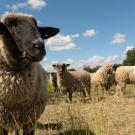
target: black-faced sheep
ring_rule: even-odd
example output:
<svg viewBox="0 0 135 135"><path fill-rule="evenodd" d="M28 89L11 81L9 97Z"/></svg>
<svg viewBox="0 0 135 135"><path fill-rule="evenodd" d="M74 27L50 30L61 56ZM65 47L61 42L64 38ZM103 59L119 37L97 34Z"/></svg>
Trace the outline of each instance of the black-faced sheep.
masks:
<svg viewBox="0 0 135 135"><path fill-rule="evenodd" d="M34 135L34 128L35 123L40 116L44 110L47 102L47 82L46 73L38 62L44 58L45 54L45 48L43 39L46 39L58 33L59 30L57 28L45 27L41 27L37 26L36 20L30 15L25 14L21 13L5 13L2 18L2 22L0 22L0 135L8 135L8 130L13 129L17 127L23 127L23 135Z"/></svg>
<svg viewBox="0 0 135 135"><path fill-rule="evenodd" d="M86 93L87 91L89 96L90 94L90 87L91 85L90 80L90 76L88 72L83 70L73 71L67 71L67 67L71 64L60 63L56 63L58 64L53 64L53 67L56 69L57 73L57 82L58 88L62 91L66 93L68 92L69 94L69 100L72 101L72 94L73 92L82 91L84 96L86 96Z"/></svg>

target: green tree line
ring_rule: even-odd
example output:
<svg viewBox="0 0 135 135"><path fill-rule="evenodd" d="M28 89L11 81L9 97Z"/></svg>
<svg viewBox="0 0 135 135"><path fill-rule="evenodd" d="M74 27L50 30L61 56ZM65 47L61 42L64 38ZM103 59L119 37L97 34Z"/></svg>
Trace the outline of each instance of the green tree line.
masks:
<svg viewBox="0 0 135 135"><path fill-rule="evenodd" d="M127 51L126 56L127 57L123 60L122 64L115 64L115 67L118 67L122 65L129 66L135 66L135 48L132 49ZM85 66L84 69L85 70L91 73L95 72L102 66L99 65L93 68L89 67L90 66Z"/></svg>

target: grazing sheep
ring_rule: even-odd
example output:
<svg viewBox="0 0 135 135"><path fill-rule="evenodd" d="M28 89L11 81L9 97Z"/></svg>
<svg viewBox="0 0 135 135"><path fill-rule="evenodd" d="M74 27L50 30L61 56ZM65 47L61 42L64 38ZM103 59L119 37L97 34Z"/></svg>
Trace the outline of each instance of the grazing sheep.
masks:
<svg viewBox="0 0 135 135"><path fill-rule="evenodd" d="M41 27L37 26L36 20L30 15L25 14L21 13L5 13L2 18L2 22L0 22L0 135L8 135L8 130L13 130L17 128L23 127L23 135L34 135L34 127L35 123L42 113L44 111L48 96L47 87L47 80L46 73L38 62L44 58L45 54L45 48L43 40L52 36L56 34L59 30L55 28L47 27Z"/></svg>
<svg viewBox="0 0 135 135"><path fill-rule="evenodd" d="M103 87L108 91L110 88L114 83L115 73L114 68L112 64L107 64L105 65L100 68L94 73L90 73L91 79L91 85L94 85L96 87L100 86Z"/></svg>
<svg viewBox="0 0 135 135"><path fill-rule="evenodd" d="M49 76L50 82L54 90L54 92L58 92L59 91L57 83L57 77L56 73L52 72L51 74L50 72L50 78Z"/></svg>
<svg viewBox="0 0 135 135"><path fill-rule="evenodd" d="M62 91L66 93L68 92L69 94L69 100L72 101L72 92L81 91L82 91L84 96L86 96L86 91L87 91L89 95L90 93L90 77L88 72L83 70L73 71L67 71L67 67L71 64L59 63L51 65L56 69L57 73L57 80L58 88Z"/></svg>
<svg viewBox="0 0 135 135"><path fill-rule="evenodd" d="M135 84L135 66L121 66L117 68L115 75L116 89L116 93L119 94L123 94L123 92L126 86L126 84Z"/></svg>

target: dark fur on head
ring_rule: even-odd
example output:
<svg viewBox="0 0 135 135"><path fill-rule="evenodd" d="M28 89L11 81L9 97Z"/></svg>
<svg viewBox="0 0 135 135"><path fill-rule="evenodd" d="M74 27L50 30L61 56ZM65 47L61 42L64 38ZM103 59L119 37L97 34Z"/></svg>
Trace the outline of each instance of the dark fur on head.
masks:
<svg viewBox="0 0 135 135"><path fill-rule="evenodd" d="M0 62L2 62L2 61L6 63L8 67L15 69L22 69L26 67L32 62L37 62L41 60L42 60L46 53L45 52L45 48L43 39L49 38L49 37L53 36L59 32L59 29L55 28L47 27L41 27L37 26L37 24L36 20L33 16L21 13L7 13L3 15L3 24L1 21L0 26L0 39L2 42L1 46L0 47Z"/></svg>
<svg viewBox="0 0 135 135"><path fill-rule="evenodd" d="M56 72L60 72L63 73L61 72L67 71L67 67L71 64L60 63L55 64L51 65L58 71Z"/></svg>

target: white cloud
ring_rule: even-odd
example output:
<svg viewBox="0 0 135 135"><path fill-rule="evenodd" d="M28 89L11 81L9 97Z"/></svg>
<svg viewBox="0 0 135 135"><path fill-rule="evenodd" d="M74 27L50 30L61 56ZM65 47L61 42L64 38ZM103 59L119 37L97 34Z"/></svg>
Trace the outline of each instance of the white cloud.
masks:
<svg viewBox="0 0 135 135"><path fill-rule="evenodd" d="M96 33L95 29L88 29L90 30L86 30L83 34L84 37L90 38L94 37L97 33Z"/></svg>
<svg viewBox="0 0 135 135"><path fill-rule="evenodd" d="M75 62L71 59L67 59L66 61L65 59L65 63L73 64Z"/></svg>
<svg viewBox="0 0 135 135"><path fill-rule="evenodd" d="M16 11L20 8L23 8L27 6L27 3L25 2L23 3L17 3L12 5L8 5L6 6L7 8L13 10L11 11Z"/></svg>
<svg viewBox="0 0 135 135"><path fill-rule="evenodd" d="M46 45L47 48L51 50L56 51L68 50L77 49L77 47L72 38L70 38L72 37L68 35L66 36L58 34L58 35L55 36L47 40Z"/></svg>
<svg viewBox="0 0 135 135"><path fill-rule="evenodd" d="M43 0L27 0L27 1L14 4L10 5L7 5L6 7L11 10L14 11L18 11L20 8L29 7L33 9L35 9L39 10L46 6L48 4Z"/></svg>
<svg viewBox="0 0 135 135"><path fill-rule="evenodd" d="M126 35L121 33L116 33L114 36L112 41L111 42L111 43L116 44L121 44L125 42L126 41L125 36L126 38Z"/></svg>
<svg viewBox="0 0 135 135"><path fill-rule="evenodd" d="M76 38L80 37L80 34L78 33L74 34L71 35L72 38Z"/></svg>
<svg viewBox="0 0 135 135"><path fill-rule="evenodd" d="M93 56L93 57L88 59L87 65L91 67L94 67L98 65L103 65L109 63L118 63L119 61L119 56L118 55L115 55L106 57L98 56Z"/></svg>
<svg viewBox="0 0 135 135"><path fill-rule="evenodd" d="M112 63L112 64L116 63L120 63L121 61L119 56L117 55L112 55L114 56L109 56L105 57L101 56L94 56L89 58L85 60L86 59L81 60L77 60L67 59L63 61L59 61L60 62L63 62L71 64L69 68L73 68L79 70L77 69L82 69L86 66L88 66L92 68L98 66L98 65L102 65ZM52 68L52 64L57 63L58 61L53 62L55 61L51 62L52 63L46 63L46 65L44 66L46 70L50 72L54 71L53 66Z"/></svg>
<svg viewBox="0 0 135 135"><path fill-rule="evenodd" d="M47 5L47 3L43 0L28 0L27 2L29 6L33 8L34 9L41 9Z"/></svg>
<svg viewBox="0 0 135 135"><path fill-rule="evenodd" d="M88 66L92 68L98 66L98 65L102 65L112 63L119 63L120 61L120 57L117 55L112 55L114 56L109 56L105 57L101 56L93 56L89 58L86 60L81 60L77 61L73 64L75 69L77 66L77 69L81 69L85 66Z"/></svg>

